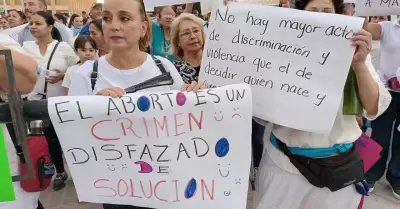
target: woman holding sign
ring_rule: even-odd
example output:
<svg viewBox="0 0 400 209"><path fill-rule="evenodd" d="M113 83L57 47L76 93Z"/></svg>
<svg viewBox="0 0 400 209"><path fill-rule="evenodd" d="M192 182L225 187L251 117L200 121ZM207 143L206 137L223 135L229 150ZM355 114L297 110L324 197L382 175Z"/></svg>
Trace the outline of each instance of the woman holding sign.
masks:
<svg viewBox="0 0 400 209"><path fill-rule="evenodd" d="M274 125L269 142L266 146L268 151L263 157L259 170L257 182L257 191L254 197L253 208L260 209L269 209L273 208L282 209L344 209L356 209L359 205L361 197L352 184L362 182L364 178L364 168L362 160L358 155L354 142L361 136L361 131L354 116L346 114L348 103L344 103L338 110L331 132L327 135L301 131L278 125ZM361 105L367 118L374 119L379 116L388 108L391 98L388 92L380 81L369 59L368 55L371 49L371 34L364 30L353 32L352 45L356 48L349 74L353 74L357 80L354 84L354 93L359 95ZM295 5L296 9L314 12L343 14L344 6L343 0L297 0ZM344 99L348 91L344 91Z"/></svg>
<svg viewBox="0 0 400 209"><path fill-rule="evenodd" d="M377 23L369 23L367 30L371 33L374 40L380 40L380 48L381 52L379 73L387 86L393 99L387 111L378 118L371 122L372 128L372 133L371 137L383 147L383 151L381 153L382 157L372 168L367 174L367 179L372 189L375 184L385 174L389 151L391 138L393 139L391 151L392 155L386 173L386 177L392 188L393 195L398 199L400 199L400 133L398 129L400 122L399 118L400 112L400 85L398 79L400 72L400 20L394 21L384 21ZM396 121L395 125L393 127L393 121ZM366 22L368 21L366 17Z"/></svg>
<svg viewBox="0 0 400 209"><path fill-rule="evenodd" d="M151 38L150 21L147 17L142 0L105 0L104 4L103 19L102 26L105 40L110 48L111 52L95 61L88 61L79 67L73 75L69 91L69 96L88 95L98 95L116 97L120 97L126 94L125 89L166 73L170 73L173 84L144 89L146 91L167 91L173 89L181 89L187 91L195 91L204 87L204 85L194 82L188 85L184 84L179 74L173 64L165 58L152 56L144 52L147 48ZM144 207L121 205L104 204L103 209L144 209ZM113 198L107 198L105 202L112 202ZM143 200L139 199L137 200L143 202Z"/></svg>

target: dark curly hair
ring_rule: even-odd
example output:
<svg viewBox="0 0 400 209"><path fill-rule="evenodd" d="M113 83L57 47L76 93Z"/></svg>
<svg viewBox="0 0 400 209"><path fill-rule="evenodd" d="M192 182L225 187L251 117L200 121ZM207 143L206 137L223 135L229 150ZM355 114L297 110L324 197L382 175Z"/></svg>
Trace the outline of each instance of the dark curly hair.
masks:
<svg viewBox="0 0 400 209"><path fill-rule="evenodd" d="M344 12L344 1L342 0L332 0L332 3L334 7L336 15L337 14L343 14ZM315 1L313 0L295 0L295 9L301 10L305 10L305 8L311 1Z"/></svg>

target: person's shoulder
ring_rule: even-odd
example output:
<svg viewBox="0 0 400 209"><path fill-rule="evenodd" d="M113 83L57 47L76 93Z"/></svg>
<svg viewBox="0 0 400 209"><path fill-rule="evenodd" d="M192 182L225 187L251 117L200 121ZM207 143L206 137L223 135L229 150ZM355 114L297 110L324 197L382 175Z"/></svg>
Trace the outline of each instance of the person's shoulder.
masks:
<svg viewBox="0 0 400 209"><path fill-rule="evenodd" d="M378 23L381 25L382 29L383 30L387 30L393 27L395 27L399 25L399 23L395 21L383 21Z"/></svg>
<svg viewBox="0 0 400 209"><path fill-rule="evenodd" d="M169 60L163 57L159 56L154 56L156 59L160 60L162 64L163 64L167 71L172 69L175 69L175 65Z"/></svg>
<svg viewBox="0 0 400 209"><path fill-rule="evenodd" d="M72 69L74 75L77 74L84 77L88 77L93 70L93 66L95 61L93 60L89 60L84 63L80 65L76 65L74 66L76 67ZM75 67L73 66L70 68Z"/></svg>
<svg viewBox="0 0 400 209"><path fill-rule="evenodd" d="M69 50L73 48L67 43L68 42L63 41L59 42L58 48L59 47L61 49L66 50L64 49Z"/></svg>
<svg viewBox="0 0 400 209"><path fill-rule="evenodd" d="M54 26L59 30L61 29L64 30L69 30L69 28L65 25L58 22L55 22Z"/></svg>
<svg viewBox="0 0 400 209"><path fill-rule="evenodd" d="M36 41L24 41L22 45L24 49L25 48L32 48L37 46Z"/></svg>

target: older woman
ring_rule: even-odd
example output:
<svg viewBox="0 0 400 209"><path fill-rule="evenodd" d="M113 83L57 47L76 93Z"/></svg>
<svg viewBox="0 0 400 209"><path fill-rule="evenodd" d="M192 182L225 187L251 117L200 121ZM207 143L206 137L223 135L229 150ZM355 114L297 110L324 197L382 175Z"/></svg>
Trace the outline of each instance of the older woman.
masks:
<svg viewBox="0 0 400 209"><path fill-rule="evenodd" d="M198 81L199 74L201 61L202 59L205 36L203 28L203 20L192 14L188 13L183 13L172 23L171 32L171 54L180 58L174 62L174 64L181 76L184 82L189 84L194 81Z"/></svg>
<svg viewBox="0 0 400 209"><path fill-rule="evenodd" d="M152 54L164 57L168 59L173 62L179 57L169 54L171 43L171 25L175 18L176 18L176 14L172 6L166 6L158 9L157 12L157 19L152 22L152 42L151 46ZM186 12L190 13L194 4L187 4L185 11Z"/></svg>
<svg viewBox="0 0 400 209"><path fill-rule="evenodd" d="M197 90L205 86L195 83L185 85L171 62L164 58L160 57L154 57L144 52L147 48L151 38L150 22L147 17L142 0L105 0L104 5L102 28L104 32L104 38L111 51L109 54L101 57L96 61L87 61L76 70L72 77L72 81L69 91L69 96L90 95L97 95L119 97L126 94L125 89L129 87L143 82L160 75L164 70L170 73L174 82L172 85L166 85L146 89L143 91L167 91L173 89L182 89L186 91ZM103 204L103 209L142 209L143 207L120 205ZM94 68L96 62L98 67ZM93 74L94 70L98 72Z"/></svg>

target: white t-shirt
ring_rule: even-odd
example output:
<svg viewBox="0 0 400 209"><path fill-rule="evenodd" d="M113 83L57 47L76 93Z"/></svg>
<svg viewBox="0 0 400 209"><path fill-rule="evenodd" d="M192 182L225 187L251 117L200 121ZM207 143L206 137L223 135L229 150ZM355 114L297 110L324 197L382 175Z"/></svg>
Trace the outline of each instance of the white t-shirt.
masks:
<svg viewBox="0 0 400 209"><path fill-rule="evenodd" d="M39 192L32 193L28 193L23 190L20 186L20 182L13 182L14 190L16 197L16 201L10 202L0 202L0 209L37 209L38 201L40 194ZM19 160L17 155L12 141L7 130L7 127L3 124L1 124L5 140L6 148L8 156L7 155L11 171L11 175L14 176L19 175L19 171L18 167L19 163Z"/></svg>
<svg viewBox="0 0 400 209"><path fill-rule="evenodd" d="M381 43L380 41L381 49L381 58L379 71L383 74L385 78L389 79L396 76L396 72L400 65L400 24L397 20L395 21L388 21L380 22L381 28L382 28L381 33Z"/></svg>
<svg viewBox="0 0 400 209"><path fill-rule="evenodd" d="M41 75L38 80L35 86L33 91L29 94L28 99L31 100L39 100L43 97L37 93L44 93L44 89L46 77L46 70L53 71L58 70L62 73L65 73L68 68L74 65L76 65L79 60L71 46L64 42L60 42L52 58L49 69L47 69L48 62L51 54L57 42L55 39L53 42L48 45L46 52L44 56L41 55L39 47L35 41L30 41L24 42L23 47L26 53L31 55L43 70ZM61 86L62 81L52 84L48 83L47 88L47 97L64 96L65 94L65 88Z"/></svg>
<svg viewBox="0 0 400 209"><path fill-rule="evenodd" d="M73 72L81 65L76 65L69 67L66 72L64 76L64 78L61 86L67 88L69 88L71 84L71 79Z"/></svg>
<svg viewBox="0 0 400 209"><path fill-rule="evenodd" d="M127 70L120 70L110 65L105 56L101 57L98 62L98 76L95 87L94 92L92 92L90 75L93 71L93 65L94 61L87 61L76 70L75 71L72 76L72 81L69 90L69 95L73 96L90 95L95 94L102 89L114 87L120 87L124 89L160 75L161 72L150 55L147 55L146 61L140 66L135 69ZM182 79L175 67L170 61L162 57L157 57L162 63L166 71L170 73L174 81L173 85L169 86L163 86L151 88L151 91L160 92L171 90L179 90L184 84ZM147 89L143 91L150 91Z"/></svg>

